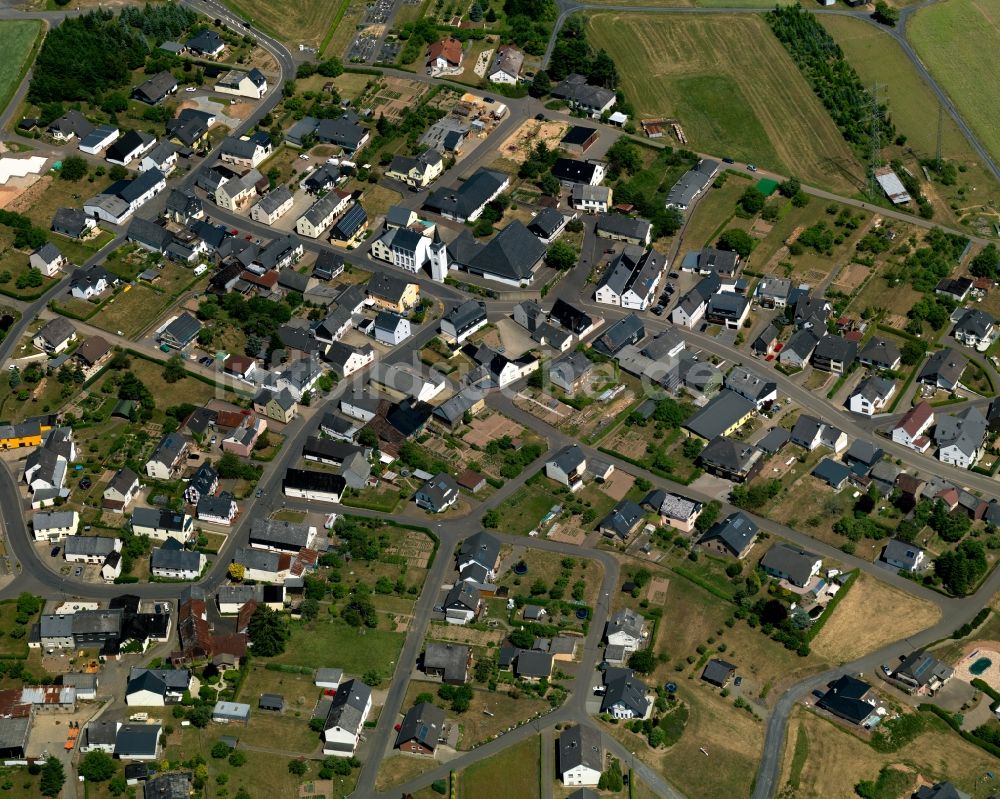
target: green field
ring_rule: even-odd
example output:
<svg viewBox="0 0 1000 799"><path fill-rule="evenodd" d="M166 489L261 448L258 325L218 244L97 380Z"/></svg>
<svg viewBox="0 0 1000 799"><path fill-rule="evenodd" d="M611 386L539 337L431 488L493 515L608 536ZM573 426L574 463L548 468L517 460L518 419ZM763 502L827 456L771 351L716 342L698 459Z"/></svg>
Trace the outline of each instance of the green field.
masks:
<svg viewBox="0 0 1000 799"><path fill-rule="evenodd" d="M3 57L0 61L0 108L5 108L20 82L28 66L27 62L42 26L41 21L31 20L8 20L0 22L0 39L3 43Z"/></svg>
<svg viewBox="0 0 1000 799"><path fill-rule="evenodd" d="M908 25L908 37L922 60L995 160L1000 161L1000 126L997 122L997 109L1000 105L1000 62L996 55L1000 22L1000 6L993 0L950 0L917 12Z"/></svg>
<svg viewBox="0 0 1000 799"><path fill-rule="evenodd" d="M883 97L888 100L889 113L898 132L907 136L905 150L912 150L919 157L933 157L937 149L937 99L930 86L921 76L895 40L883 31L863 21L842 16L822 15L819 19L844 52L846 57L867 86L877 82L883 87ZM985 204L1000 199L1000 186L982 164L982 160L973 149L952 118L946 113L943 117L941 153L944 158L958 162L966 167L960 183L967 183L975 188L974 200ZM887 157L905 156L903 148L889 147L884 152ZM945 187L936 186L938 193L954 194ZM970 203L957 196L956 201L963 207Z"/></svg>
<svg viewBox="0 0 1000 799"><path fill-rule="evenodd" d="M292 625L292 635L285 653L275 658L274 662L317 668L336 666L351 674L361 674L374 667L378 667L387 678L394 667L389 665L397 659L405 638L404 634L381 629L354 628L341 621L320 616L316 621Z"/></svg>
<svg viewBox="0 0 1000 799"><path fill-rule="evenodd" d="M308 46L317 47L322 43L330 27L338 18L342 0L302 0L292 3L274 3L263 0L227 0L226 4L236 13L259 29L283 41L295 44L302 43Z"/></svg>
<svg viewBox="0 0 1000 799"><path fill-rule="evenodd" d="M507 749L495 756L467 768L459 777L459 795L479 799L506 799L511 796L526 799L540 795L540 739L535 736Z"/></svg>
<svg viewBox="0 0 1000 799"><path fill-rule="evenodd" d="M787 54L757 15L726 15L670 17L638 14L595 13L591 15L588 34L594 46L606 49L616 61L625 93L640 118L677 117L693 150L753 162L784 174L795 174L806 182L839 191L852 191L864 170Z"/></svg>

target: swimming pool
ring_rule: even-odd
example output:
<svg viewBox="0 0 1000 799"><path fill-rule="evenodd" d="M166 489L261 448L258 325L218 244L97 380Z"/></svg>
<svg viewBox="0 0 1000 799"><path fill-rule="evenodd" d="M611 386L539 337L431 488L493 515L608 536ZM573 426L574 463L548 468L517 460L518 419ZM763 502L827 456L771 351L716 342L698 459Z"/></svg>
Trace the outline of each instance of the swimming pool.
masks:
<svg viewBox="0 0 1000 799"><path fill-rule="evenodd" d="M991 659L984 657L979 657L969 668L970 673L976 676L982 675L992 664Z"/></svg>

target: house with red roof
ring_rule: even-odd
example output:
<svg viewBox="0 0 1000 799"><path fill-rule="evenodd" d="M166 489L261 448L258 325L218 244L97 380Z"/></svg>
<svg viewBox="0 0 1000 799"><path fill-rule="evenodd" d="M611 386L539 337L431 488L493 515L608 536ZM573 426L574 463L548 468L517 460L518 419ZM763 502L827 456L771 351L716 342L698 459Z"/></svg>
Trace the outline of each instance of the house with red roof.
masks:
<svg viewBox="0 0 1000 799"><path fill-rule="evenodd" d="M922 453L929 448L931 441L927 433L934 424L935 419L933 410L928 402L924 401L909 410L901 419L892 432L893 441L901 444Z"/></svg>

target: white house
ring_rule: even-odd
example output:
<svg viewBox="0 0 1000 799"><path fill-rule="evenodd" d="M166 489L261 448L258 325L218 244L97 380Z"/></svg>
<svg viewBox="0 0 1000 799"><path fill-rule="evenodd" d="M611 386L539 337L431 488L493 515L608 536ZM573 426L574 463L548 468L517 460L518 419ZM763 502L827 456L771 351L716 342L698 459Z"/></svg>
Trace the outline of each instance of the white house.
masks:
<svg viewBox="0 0 1000 799"><path fill-rule="evenodd" d="M133 533L137 535L143 535L159 541L164 541L171 538L185 544L194 534L193 518L189 515L168 510L162 510L147 508L136 508L132 514L130 522Z"/></svg>
<svg viewBox="0 0 1000 799"><path fill-rule="evenodd" d="M587 460L579 445L573 444L564 447L545 463L546 476L576 491L583 486L583 476L586 470Z"/></svg>
<svg viewBox="0 0 1000 799"><path fill-rule="evenodd" d="M65 350L77 337L74 326L64 317L55 317L38 330L33 339L33 343L36 348L50 355L57 355Z"/></svg>
<svg viewBox="0 0 1000 799"><path fill-rule="evenodd" d="M90 133L81 140L79 147L81 151L91 155L98 155L105 149L118 139L120 132L117 128L107 125L99 125Z"/></svg>
<svg viewBox="0 0 1000 799"><path fill-rule="evenodd" d="M619 646L624 648L625 653L629 654L638 650L645 640L646 635L644 618L629 608L623 608L608 619L605 634L605 640L609 646Z"/></svg>
<svg viewBox="0 0 1000 799"><path fill-rule="evenodd" d="M79 514L75 511L36 512L31 520L35 541L43 541L52 542L61 541L68 537L76 534L79 524Z"/></svg>
<svg viewBox="0 0 1000 799"><path fill-rule="evenodd" d="M362 729L372 707L371 689L357 678L340 684L333 699L325 721L323 735L324 741L323 754L341 757L351 757L355 752Z"/></svg>
<svg viewBox="0 0 1000 799"><path fill-rule="evenodd" d="M597 786L604 768L604 753L600 731L590 726L578 725L564 730L558 738L559 772L564 786Z"/></svg>
<svg viewBox="0 0 1000 799"><path fill-rule="evenodd" d="M152 707L160 707L170 704L176 704L181 701L185 692L191 687L191 672L186 669L172 669L132 667L129 673L126 689L125 698L127 706Z"/></svg>
<svg viewBox="0 0 1000 799"><path fill-rule="evenodd" d="M30 266L39 270L45 277L53 277L58 274L60 270L69 265L69 261L58 249L54 244L48 242L41 247L29 256L29 262Z"/></svg>
<svg viewBox="0 0 1000 799"><path fill-rule="evenodd" d="M895 384L893 380L876 376L871 376L862 381L848 399L848 407L852 412L870 416L883 412L889 402L895 393Z"/></svg>
<svg viewBox="0 0 1000 799"><path fill-rule="evenodd" d="M141 173L153 169L157 169L168 177L176 169L178 158L176 146L167 140L163 140L157 144L142 157L138 168Z"/></svg>
<svg viewBox="0 0 1000 799"><path fill-rule="evenodd" d="M411 331L409 319L391 312L383 311L376 316L373 327L374 338L379 342L394 347L411 336Z"/></svg>
<svg viewBox="0 0 1000 799"><path fill-rule="evenodd" d="M520 79L520 74L524 59L524 53L512 44L502 44L497 49L492 64L487 73L487 79L493 83L509 85L516 85Z"/></svg>
<svg viewBox="0 0 1000 799"><path fill-rule="evenodd" d="M896 425L892 432L892 440L919 452L925 452L931 444L930 439L927 433L934 424L936 415L928 402L922 402L909 410Z"/></svg>
<svg viewBox="0 0 1000 799"><path fill-rule="evenodd" d="M266 78L258 69L254 68L247 72L233 70L220 77L214 88L219 93L239 96L259 100L266 94L268 87Z"/></svg>
<svg viewBox="0 0 1000 799"><path fill-rule="evenodd" d="M333 190L315 202L296 222L296 230L300 235L312 238L320 238L339 215L343 213L352 200L351 194L337 190Z"/></svg>
<svg viewBox="0 0 1000 799"><path fill-rule="evenodd" d="M294 198L287 186L282 185L264 195L251 209L250 215L253 220L268 225L272 225L293 206Z"/></svg>
<svg viewBox="0 0 1000 799"><path fill-rule="evenodd" d="M113 552L120 552L122 547L122 539L101 536L81 535L74 535L66 540L63 549L63 555L66 563L82 563L94 565L104 563L107 557Z"/></svg>
<svg viewBox="0 0 1000 799"><path fill-rule="evenodd" d="M161 547L153 550L150 561L151 573L157 577L185 580L193 580L198 578L206 563L206 556L201 553L186 549L174 539L168 539Z"/></svg>

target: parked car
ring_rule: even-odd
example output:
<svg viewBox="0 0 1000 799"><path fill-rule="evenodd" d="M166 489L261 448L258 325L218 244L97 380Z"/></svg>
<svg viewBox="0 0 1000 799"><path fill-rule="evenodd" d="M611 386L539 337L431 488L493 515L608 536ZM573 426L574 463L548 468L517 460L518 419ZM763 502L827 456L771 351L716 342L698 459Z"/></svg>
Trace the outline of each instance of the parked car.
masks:
<svg viewBox="0 0 1000 799"><path fill-rule="evenodd" d="M60 546L54 546L50 552L50 557L55 557L59 554L60 550Z"/></svg>
<svg viewBox="0 0 1000 799"><path fill-rule="evenodd" d="M654 307L652 311L655 315L660 316L664 313L665 309L665 305L659 304Z"/></svg>
<svg viewBox="0 0 1000 799"><path fill-rule="evenodd" d="M722 159L723 163L731 164L735 163L734 159L727 157L723 157Z"/></svg>
<svg viewBox="0 0 1000 799"><path fill-rule="evenodd" d="M751 172L756 172L757 170L757 166L753 164L749 163L746 166L747 170Z"/></svg>
<svg viewBox="0 0 1000 799"><path fill-rule="evenodd" d="M77 578L81 576L83 571L82 567L78 567L74 569L73 576Z"/></svg>
<svg viewBox="0 0 1000 799"><path fill-rule="evenodd" d="M192 93L197 91L197 88L193 86L189 86L185 88L186 93L187 92Z"/></svg>

